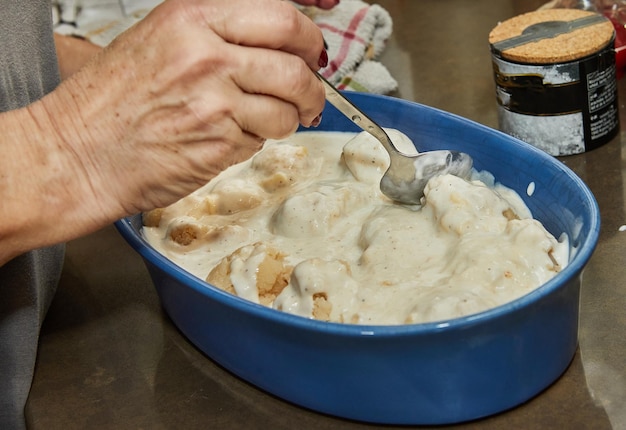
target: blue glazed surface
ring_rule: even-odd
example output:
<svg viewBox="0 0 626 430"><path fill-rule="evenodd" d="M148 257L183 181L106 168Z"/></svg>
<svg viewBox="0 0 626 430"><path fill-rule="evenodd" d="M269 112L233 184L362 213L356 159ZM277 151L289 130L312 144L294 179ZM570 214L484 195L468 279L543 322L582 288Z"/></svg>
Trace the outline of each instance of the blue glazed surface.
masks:
<svg viewBox="0 0 626 430"><path fill-rule="evenodd" d="M116 222L117 229L144 259L165 309L179 329L208 356L238 376L283 399L317 411L361 421L395 424L446 424L475 419L509 409L536 395L558 378L569 365L577 346L580 276L597 243L600 223L598 207L592 194L577 176L556 159L530 146L501 133L459 117L414 103L382 96L348 93L350 98L382 126L400 129L413 140L420 151L448 148L467 152L473 157L477 168L491 171L497 180L517 191L539 220L558 238L563 232L568 235L574 250L570 265L555 278L534 292L511 303L472 316L434 323L402 326L363 326L323 323L279 312L240 299L208 285L177 267L152 249L140 236L141 220L139 215ZM319 130L359 131L331 106L327 106ZM534 186L534 193L526 193L531 182Z"/></svg>

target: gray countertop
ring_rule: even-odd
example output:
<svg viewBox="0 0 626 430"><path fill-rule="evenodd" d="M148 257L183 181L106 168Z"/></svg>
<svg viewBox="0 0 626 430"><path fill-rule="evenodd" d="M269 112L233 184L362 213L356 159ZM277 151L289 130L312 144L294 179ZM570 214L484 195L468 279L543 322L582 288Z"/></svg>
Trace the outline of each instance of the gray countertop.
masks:
<svg viewBox="0 0 626 430"><path fill-rule="evenodd" d="M111 226L87 237L69 243L63 276L56 296L43 327L35 378L27 409L28 421L33 429L350 429L383 428L344 420L308 411L266 394L222 369L192 346L165 315L140 257L126 243ZM587 153L561 159L590 186L598 201L603 219L599 244L583 276L579 348L570 367L558 381L524 405L492 417L458 426L454 428L483 429L519 428L626 429L626 232L619 229L626 224L626 81L620 81L620 117L623 131L612 142ZM497 124L495 93L487 35L498 22L538 7L542 2L503 0L382 0L377 2L390 12L394 21L394 32L382 60L400 84L397 96L449 111L495 128Z"/></svg>

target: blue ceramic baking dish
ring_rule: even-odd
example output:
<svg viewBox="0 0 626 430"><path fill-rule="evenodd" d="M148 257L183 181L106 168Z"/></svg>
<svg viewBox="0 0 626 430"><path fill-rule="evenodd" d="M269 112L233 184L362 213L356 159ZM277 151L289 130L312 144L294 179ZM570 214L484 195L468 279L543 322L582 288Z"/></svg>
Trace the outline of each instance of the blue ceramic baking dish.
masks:
<svg viewBox="0 0 626 430"><path fill-rule="evenodd" d="M119 220L116 225L119 231L144 260L165 310L184 335L211 359L250 383L289 402L320 412L361 421L392 424L450 424L479 418L515 407L540 393L566 370L575 353L577 345L581 274L597 243L600 223L598 206L591 192L578 177L558 160L531 146L502 133L455 115L418 104L389 97L349 92L349 98L383 126L400 129L415 142L418 150L451 149L467 152L473 157L477 169L490 171L498 181L518 192L534 214L556 238L567 233L571 246L570 264L553 279L535 291L511 303L467 317L433 323L397 326L364 326L329 323L302 318L251 303L220 290L187 273L155 251L142 237L140 215ZM353 124L328 104L318 130L341 131L358 131Z"/></svg>

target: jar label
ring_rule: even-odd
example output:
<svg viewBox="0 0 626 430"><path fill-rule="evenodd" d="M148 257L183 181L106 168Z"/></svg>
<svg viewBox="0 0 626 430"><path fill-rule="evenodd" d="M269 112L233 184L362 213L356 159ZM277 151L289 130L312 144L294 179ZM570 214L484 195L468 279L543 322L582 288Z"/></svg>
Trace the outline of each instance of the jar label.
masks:
<svg viewBox="0 0 626 430"><path fill-rule="evenodd" d="M615 136L619 130L619 121L615 58L614 49L610 45L597 54L580 60L562 64L542 65L533 65L512 63L495 56L493 58L493 68L496 85L497 99L500 108L518 114L536 117L534 127L541 127L541 117L577 114L582 116L582 136L584 140L581 144L585 150L590 150L605 144ZM535 144L532 140L533 130L524 130L517 134L514 126L509 122L507 126L511 134L524 136L528 143ZM523 121L524 127L528 127L528 118Z"/></svg>

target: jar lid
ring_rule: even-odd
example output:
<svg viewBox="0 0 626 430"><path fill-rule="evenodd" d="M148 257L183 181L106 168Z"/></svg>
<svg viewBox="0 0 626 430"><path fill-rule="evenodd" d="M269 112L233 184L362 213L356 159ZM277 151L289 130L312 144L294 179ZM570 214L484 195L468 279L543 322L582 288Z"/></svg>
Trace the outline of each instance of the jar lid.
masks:
<svg viewBox="0 0 626 430"><path fill-rule="evenodd" d="M504 59L522 63L539 64L551 64L567 62L583 58L598 52L613 41L615 31L610 20L598 13L575 9L543 9L517 16L498 24L489 34L489 41L493 53Z"/></svg>

